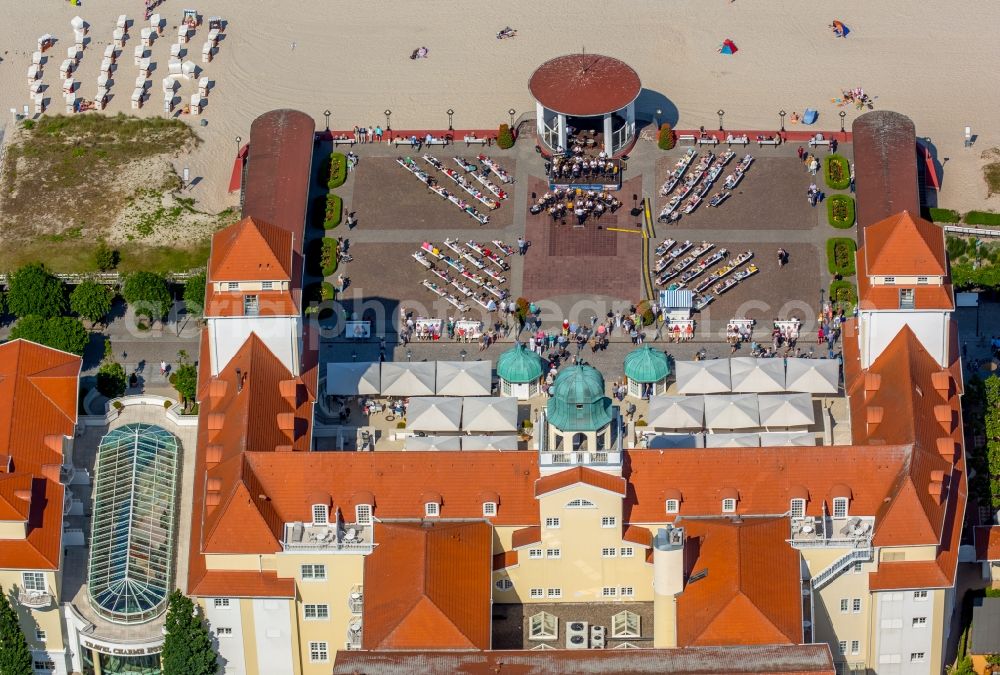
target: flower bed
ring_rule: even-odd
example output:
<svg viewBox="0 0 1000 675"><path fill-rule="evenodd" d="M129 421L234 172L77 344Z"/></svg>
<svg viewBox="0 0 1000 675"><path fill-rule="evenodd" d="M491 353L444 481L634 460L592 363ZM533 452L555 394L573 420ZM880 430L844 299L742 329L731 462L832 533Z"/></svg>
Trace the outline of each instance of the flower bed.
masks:
<svg viewBox="0 0 1000 675"><path fill-rule="evenodd" d="M321 272L324 277L328 277L336 272L338 265L337 242L335 239L324 239L322 243L321 260Z"/></svg>
<svg viewBox="0 0 1000 675"><path fill-rule="evenodd" d="M850 165L846 158L837 154L829 154L824 157L823 163L824 165L824 172L826 183L829 188L838 190L847 189L850 184Z"/></svg>
<svg viewBox="0 0 1000 675"><path fill-rule="evenodd" d="M328 282L315 282L306 286L304 292L306 308L304 313L311 314L316 314L319 310L318 304L334 299L335 293L333 285Z"/></svg>
<svg viewBox="0 0 1000 675"><path fill-rule="evenodd" d="M853 198L847 195L832 195L826 199L828 220L829 224L834 227L840 229L849 229L854 225L855 219L855 203Z"/></svg>
<svg viewBox="0 0 1000 675"><path fill-rule="evenodd" d="M328 185L329 189L334 189L343 185L346 180L347 172L347 161L346 157L343 153L335 152L330 154L330 161Z"/></svg>
<svg viewBox="0 0 1000 675"><path fill-rule="evenodd" d="M830 286L830 300L837 306L843 305L847 310L852 311L857 302L857 291L853 283L846 281L833 281Z"/></svg>
<svg viewBox="0 0 1000 675"><path fill-rule="evenodd" d="M325 229L332 229L336 227L341 223L342 217L342 200L337 194L329 193L326 199L326 210L323 225Z"/></svg>
<svg viewBox="0 0 1000 675"><path fill-rule="evenodd" d="M828 261L828 267L831 274L845 277L854 275L856 271L855 266L855 260L856 244L853 239L844 237L830 238L826 245Z"/></svg>

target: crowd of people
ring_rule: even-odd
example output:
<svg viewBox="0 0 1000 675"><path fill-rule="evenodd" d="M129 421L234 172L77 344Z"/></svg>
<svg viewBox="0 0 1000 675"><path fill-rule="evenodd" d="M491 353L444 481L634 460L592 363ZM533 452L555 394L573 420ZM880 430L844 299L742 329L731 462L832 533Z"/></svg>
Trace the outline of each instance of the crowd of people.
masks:
<svg viewBox="0 0 1000 675"><path fill-rule="evenodd" d="M546 166L546 173L553 182L561 182L578 181L582 179L596 179L605 180L609 178L616 178L619 168L617 162L609 158L603 150L596 157L585 155L582 146L574 146L572 154L568 156L555 156Z"/></svg>
<svg viewBox="0 0 1000 675"><path fill-rule="evenodd" d="M578 223L582 224L588 217L593 216L599 219L606 212L614 213L622 205L621 201L608 192L567 188L556 188L551 192L547 192L537 199L536 203L530 207L530 212L536 215L546 211L554 221L564 219L568 213L572 213L577 219Z"/></svg>

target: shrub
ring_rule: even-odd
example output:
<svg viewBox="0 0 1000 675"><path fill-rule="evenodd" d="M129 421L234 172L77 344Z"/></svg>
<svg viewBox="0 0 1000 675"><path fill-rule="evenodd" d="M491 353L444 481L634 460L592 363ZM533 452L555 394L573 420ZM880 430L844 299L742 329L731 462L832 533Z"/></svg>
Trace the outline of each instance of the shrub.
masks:
<svg viewBox="0 0 1000 675"><path fill-rule="evenodd" d="M115 400L112 405L115 409L120 411L124 407L122 403L119 401Z"/></svg>
<svg viewBox="0 0 1000 675"><path fill-rule="evenodd" d="M63 282L49 272L43 263L35 262L24 265L8 277L7 305L10 312L19 317L35 315L47 318L57 316L65 312L67 308L65 289Z"/></svg>
<svg viewBox="0 0 1000 675"><path fill-rule="evenodd" d="M342 198L335 194L329 193L326 199L326 208L323 226L326 229L332 229L336 227L341 223L342 215Z"/></svg>
<svg viewBox="0 0 1000 675"><path fill-rule="evenodd" d="M333 239L324 239L322 244L321 261L321 271L323 276L327 277L335 273L338 266L337 245L337 241Z"/></svg>
<svg viewBox="0 0 1000 675"><path fill-rule="evenodd" d="M844 305L846 310L852 310L857 303L857 292L854 284L848 281L833 281L830 287L830 300L836 304L840 305Z"/></svg>
<svg viewBox="0 0 1000 675"><path fill-rule="evenodd" d="M27 130L31 130L35 128L36 124L35 120L31 119L26 119L22 121L22 127Z"/></svg>
<svg viewBox="0 0 1000 675"><path fill-rule="evenodd" d="M133 306L136 316L149 318L150 323L165 316L169 310L172 302L172 297L165 278L160 275L146 271L138 271L127 276L122 287L122 295L128 304Z"/></svg>
<svg viewBox="0 0 1000 675"><path fill-rule="evenodd" d="M829 188L838 190L847 189L850 184L850 165L846 158L837 154L829 154L824 157L823 163L824 165L824 172L826 183Z"/></svg>
<svg viewBox="0 0 1000 675"><path fill-rule="evenodd" d="M652 325L655 321L655 317L652 311L649 301L643 300L636 305L636 312L639 316L641 324L640 327Z"/></svg>
<svg viewBox="0 0 1000 675"><path fill-rule="evenodd" d="M518 297L515 303L515 315L519 324L523 326L530 310L530 303L525 297Z"/></svg>
<svg viewBox="0 0 1000 675"><path fill-rule="evenodd" d="M635 422L635 426L638 427L643 427L648 426L648 422L644 419L640 419Z"/></svg>
<svg viewBox="0 0 1000 675"><path fill-rule="evenodd" d="M186 279L184 284L183 297L187 313L197 316L201 316L204 312L205 296L207 281L207 274L204 270Z"/></svg>
<svg viewBox="0 0 1000 675"><path fill-rule="evenodd" d="M92 326L103 320L111 309L114 296L112 289L104 285L91 280L85 280L74 288L70 295L70 306L73 311L90 321Z"/></svg>
<svg viewBox="0 0 1000 675"><path fill-rule="evenodd" d="M343 185L346 180L347 174L347 161L346 157L343 153L335 152L330 154L329 163L329 171L328 188L334 189Z"/></svg>
<svg viewBox="0 0 1000 675"><path fill-rule="evenodd" d="M671 150L675 145L676 139L676 135L669 123L663 123L660 128L658 138L658 147L662 150Z"/></svg>
<svg viewBox="0 0 1000 675"><path fill-rule="evenodd" d="M830 238L826 245L828 261L828 267L831 274L843 276L852 276L856 273L855 264L856 243L853 239L844 237Z"/></svg>
<svg viewBox="0 0 1000 675"><path fill-rule="evenodd" d="M508 149L514 146L515 139L510 127L508 124L501 124L498 129L497 142L498 147L502 149Z"/></svg>
<svg viewBox="0 0 1000 675"><path fill-rule="evenodd" d="M117 398L121 396L125 393L127 386L127 376L124 367L119 363L111 361L102 364L99 369L96 376L96 388L102 395L108 398Z"/></svg>
<svg viewBox="0 0 1000 675"><path fill-rule="evenodd" d="M951 260L958 260L966 251L968 246L966 240L962 238L953 236L946 236L946 248L948 255Z"/></svg>
<svg viewBox="0 0 1000 675"><path fill-rule="evenodd" d="M35 315L29 315L18 320L10 332L10 339L23 339L81 356L90 340L90 334L78 319L71 317L54 317L46 318Z"/></svg>
<svg viewBox="0 0 1000 675"><path fill-rule="evenodd" d="M958 212L951 209L935 208L928 208L930 218L933 222L950 223L957 223L961 221L961 216Z"/></svg>
<svg viewBox="0 0 1000 675"><path fill-rule="evenodd" d="M1000 213L996 213L980 211L971 211L965 215L964 222L971 225L986 225L995 226L1000 225Z"/></svg>
<svg viewBox="0 0 1000 675"><path fill-rule="evenodd" d="M522 427L526 430L531 429L533 428L533 424L531 420L525 419L522 423Z"/></svg>
<svg viewBox="0 0 1000 675"><path fill-rule="evenodd" d="M854 225L855 219L855 203L853 198L847 195L832 195L826 199L828 220L829 224L834 227L840 229L849 229Z"/></svg>
<svg viewBox="0 0 1000 675"><path fill-rule="evenodd" d="M306 314L313 314L319 311L318 304L334 299L335 295L335 290L332 283L324 282L315 282L306 286L304 290L306 309Z"/></svg>
<svg viewBox="0 0 1000 675"><path fill-rule="evenodd" d="M106 242L100 241L94 251L93 256L94 265L101 271L108 271L114 269L120 263L120 255L119 251L108 246Z"/></svg>

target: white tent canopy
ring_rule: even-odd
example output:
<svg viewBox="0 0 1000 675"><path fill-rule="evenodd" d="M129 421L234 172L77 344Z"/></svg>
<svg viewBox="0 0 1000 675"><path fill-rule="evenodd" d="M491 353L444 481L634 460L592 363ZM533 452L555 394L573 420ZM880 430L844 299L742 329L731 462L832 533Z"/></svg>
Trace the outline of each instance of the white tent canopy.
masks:
<svg viewBox="0 0 1000 675"><path fill-rule="evenodd" d="M707 434L705 437L705 448L744 447L760 447L760 441L759 435L755 433L746 434L731 433L725 433L721 434Z"/></svg>
<svg viewBox="0 0 1000 675"><path fill-rule="evenodd" d="M461 449L461 437L457 436L408 436L404 442L404 450L417 451L435 450L442 451L457 451Z"/></svg>
<svg viewBox="0 0 1000 675"><path fill-rule="evenodd" d="M840 368L839 360L832 359L787 358L786 363L786 390L819 394L835 394L839 392Z"/></svg>
<svg viewBox="0 0 1000 675"><path fill-rule="evenodd" d="M705 396L705 415L706 427L713 429L746 429L759 427L758 403L756 394L735 394L727 395Z"/></svg>
<svg viewBox="0 0 1000 675"><path fill-rule="evenodd" d="M383 362L381 370L381 394L385 396L432 396L435 392L435 372L436 368L434 362L409 362L405 363L389 362Z"/></svg>
<svg viewBox="0 0 1000 675"><path fill-rule="evenodd" d="M765 447L784 446L816 446L816 435L810 432L765 432L760 434L760 444Z"/></svg>
<svg viewBox="0 0 1000 675"><path fill-rule="evenodd" d="M497 436L462 436L461 441L462 449L470 451L483 450L518 450L518 437L515 435L499 435Z"/></svg>
<svg viewBox="0 0 1000 675"><path fill-rule="evenodd" d="M646 447L650 449L672 449L695 448L701 448L705 447L705 435L700 433L683 433L681 434L660 434L647 436Z"/></svg>
<svg viewBox="0 0 1000 675"><path fill-rule="evenodd" d="M406 416L406 429L427 432L457 432L460 428L462 413L462 399L455 397L411 397Z"/></svg>
<svg viewBox="0 0 1000 675"><path fill-rule="evenodd" d="M380 390L380 364L376 362L351 362L349 363L328 363L326 377L326 394L331 395L341 395L354 396L377 395Z"/></svg>
<svg viewBox="0 0 1000 675"><path fill-rule="evenodd" d="M477 432L513 432L517 430L517 399L509 397L468 397L463 399L462 430Z"/></svg>
<svg viewBox="0 0 1000 675"><path fill-rule="evenodd" d="M730 359L732 391L744 393L761 392L781 392L785 390L785 371L783 359L777 358L760 359L752 357L736 357Z"/></svg>
<svg viewBox="0 0 1000 675"><path fill-rule="evenodd" d="M682 394L706 394L727 392L731 391L730 365L726 359L714 359L702 361L679 361L675 362L678 391Z"/></svg>
<svg viewBox="0 0 1000 675"><path fill-rule="evenodd" d="M788 427L812 425L815 421L814 409L811 395L807 393L784 393L786 394L762 395L758 397L760 424L765 427Z"/></svg>
<svg viewBox="0 0 1000 675"><path fill-rule="evenodd" d="M703 428L704 412L704 396L652 396L649 401L649 409L647 419L648 427L659 429L699 429Z"/></svg>
<svg viewBox="0 0 1000 675"><path fill-rule="evenodd" d="M492 372L492 361L438 361L437 365L436 386L438 395L455 396L489 396L491 392Z"/></svg>

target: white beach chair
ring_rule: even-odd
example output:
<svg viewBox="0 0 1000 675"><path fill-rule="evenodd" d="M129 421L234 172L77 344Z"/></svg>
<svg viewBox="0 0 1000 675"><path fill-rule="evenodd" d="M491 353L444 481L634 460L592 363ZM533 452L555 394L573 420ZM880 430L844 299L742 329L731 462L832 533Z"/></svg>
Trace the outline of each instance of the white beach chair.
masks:
<svg viewBox="0 0 1000 675"><path fill-rule="evenodd" d="M142 105L143 96L144 92L143 89L136 88L133 92L130 98L131 102L131 107L134 109L140 109Z"/></svg>
<svg viewBox="0 0 1000 675"><path fill-rule="evenodd" d="M205 42L203 46L201 54L203 63L211 62L213 54L213 44L210 42Z"/></svg>
<svg viewBox="0 0 1000 675"><path fill-rule="evenodd" d="M192 94L190 100L190 114L195 115L200 115L201 109L201 97L197 94Z"/></svg>
<svg viewBox="0 0 1000 675"><path fill-rule="evenodd" d="M127 15L119 15L119 16L116 22L116 26L118 29L127 30L128 24L128 19Z"/></svg>
<svg viewBox="0 0 1000 675"><path fill-rule="evenodd" d="M161 15L157 13L150 16L150 27L154 29L158 35L162 33L164 23Z"/></svg>
<svg viewBox="0 0 1000 675"><path fill-rule="evenodd" d="M40 114L44 113L45 108L44 104L45 100L43 94L39 93L33 96L34 108L35 114Z"/></svg>
<svg viewBox="0 0 1000 675"><path fill-rule="evenodd" d="M207 97L210 85L210 80L207 76L200 78L198 85L199 89L199 95L203 97Z"/></svg>

